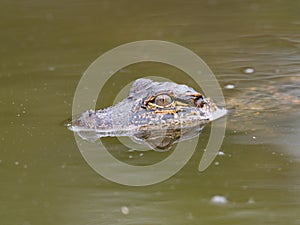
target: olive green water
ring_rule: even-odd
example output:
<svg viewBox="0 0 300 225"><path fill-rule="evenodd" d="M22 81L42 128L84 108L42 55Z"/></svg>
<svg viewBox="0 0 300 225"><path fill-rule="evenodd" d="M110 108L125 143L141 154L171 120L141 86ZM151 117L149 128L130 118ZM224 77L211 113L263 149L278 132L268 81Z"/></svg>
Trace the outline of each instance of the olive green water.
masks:
<svg viewBox="0 0 300 225"><path fill-rule="evenodd" d="M171 41L189 48L203 58L216 75L222 87L228 84L236 85L234 90L224 90L226 100L237 99L238 104L244 104L242 112L248 112L244 93L252 87L263 85L285 86L287 95L291 89L299 88L300 60L300 5L298 1L221 1L15 1L1 0L0 5L0 58L0 225L75 224L228 224L300 224L300 135L299 106L288 100L283 104L277 104L270 110L260 110L259 117L250 109L246 119L229 114L227 131L221 150L224 154L217 157L212 165L202 174L196 170L209 136L209 126L205 128L200 137L196 153L183 169L167 181L149 187L129 187L113 183L95 173L83 159L75 142L73 134L62 125L63 121L71 116L72 101L77 84L88 65L101 54L121 44L133 41L151 39ZM106 97L98 100L100 108L112 103L119 89L142 74L149 75L165 75L175 81L197 87L187 76L172 68L149 63L145 63L126 68L114 76L110 82L114 87L106 86L103 93ZM138 164L140 159L154 161L164 156L160 153L149 152L142 155L128 152L115 139L109 138L105 141L121 159ZM213 196L221 196L227 201L217 204L212 201ZM263 88L257 92L257 97L263 98ZM255 73L247 73L246 68L253 68Z"/></svg>

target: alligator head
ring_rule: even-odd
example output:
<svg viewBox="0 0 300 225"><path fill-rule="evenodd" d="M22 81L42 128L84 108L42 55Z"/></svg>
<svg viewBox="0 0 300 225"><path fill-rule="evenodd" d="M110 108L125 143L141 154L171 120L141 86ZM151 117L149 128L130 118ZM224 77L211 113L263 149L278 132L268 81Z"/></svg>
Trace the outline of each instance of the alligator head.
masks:
<svg viewBox="0 0 300 225"><path fill-rule="evenodd" d="M160 151L170 149L172 145L180 140L189 139L199 134L205 125L209 122L225 114L227 110L220 110L210 99L205 97L193 89L185 85L181 85L171 82L155 82L149 79L142 78L135 81L132 86L128 97L114 106L100 110L88 110L67 125L69 129L75 132L84 139L94 141L102 137L109 136L128 136L138 143L146 143L154 149ZM216 116L217 111L223 111Z"/></svg>

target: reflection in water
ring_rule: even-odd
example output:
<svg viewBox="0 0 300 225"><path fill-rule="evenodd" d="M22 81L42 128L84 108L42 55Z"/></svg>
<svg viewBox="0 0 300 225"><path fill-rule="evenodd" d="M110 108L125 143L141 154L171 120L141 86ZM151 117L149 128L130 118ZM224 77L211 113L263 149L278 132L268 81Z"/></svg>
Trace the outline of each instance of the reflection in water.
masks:
<svg viewBox="0 0 300 225"><path fill-rule="evenodd" d="M89 110L85 112L77 118L73 119L66 127L78 134L81 138L91 141L95 141L101 137L114 136L129 136L131 139L140 144L146 144L156 151L168 151L176 142L191 139L198 135L207 123L213 120L220 118L226 114L226 109L220 109L210 100L186 85L181 85L171 82L154 82L153 80L141 78L135 81L132 86L127 98L114 106L99 111Z"/></svg>

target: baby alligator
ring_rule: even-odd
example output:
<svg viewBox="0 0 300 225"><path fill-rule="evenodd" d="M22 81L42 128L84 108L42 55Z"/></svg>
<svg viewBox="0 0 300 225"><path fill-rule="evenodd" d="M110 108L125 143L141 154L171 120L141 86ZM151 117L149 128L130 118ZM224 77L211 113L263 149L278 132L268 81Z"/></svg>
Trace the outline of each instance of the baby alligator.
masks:
<svg viewBox="0 0 300 225"><path fill-rule="evenodd" d="M185 85L181 85L171 82L155 82L149 79L142 78L135 81L132 86L128 97L114 106L99 110L88 110L80 115L78 118L73 118L73 121L67 125L69 129L75 132L84 139L94 141L102 137L109 136L128 136L138 143L146 143L152 148L159 151L168 150L175 143L179 140L189 139L199 134L205 125L209 122L224 115L226 110L218 108L213 101L191 88Z"/></svg>

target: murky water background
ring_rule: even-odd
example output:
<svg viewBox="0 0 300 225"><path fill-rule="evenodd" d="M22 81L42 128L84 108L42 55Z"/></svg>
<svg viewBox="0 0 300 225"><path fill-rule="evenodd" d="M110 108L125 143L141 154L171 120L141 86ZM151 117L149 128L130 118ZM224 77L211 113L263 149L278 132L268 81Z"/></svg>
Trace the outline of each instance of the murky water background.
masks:
<svg viewBox="0 0 300 225"><path fill-rule="evenodd" d="M15 224L28 225L43 224L238 224L300 224L300 198L299 105L296 100L299 87L300 61L300 1L207 1L8 1L2 0L0 10L0 56L0 224L6 225ZM227 133L221 150L224 154L217 157L213 164L203 173L198 172L197 168L209 135L209 126L205 128L199 140L196 153L185 167L171 179L156 185L145 187L127 187L112 183L98 175L87 165L78 150L72 133L62 126L62 122L71 116L71 105L77 83L88 65L101 54L123 43L146 39L157 39L175 42L189 48L203 58L217 76L223 88L230 83L236 87L232 90L224 89L226 100L242 105L238 112L246 112L246 116L237 117L229 113ZM108 85L102 94L106 97L99 101L99 107L105 107L112 103L119 89L141 75L165 75L177 82L184 83L197 88L187 76L174 69L160 65L148 63L126 68L114 76L110 82L114 88ZM280 87L282 94L294 94L293 101L289 99L274 105L267 110L260 110L259 116L248 106L246 93L254 87L261 87L254 97L271 100L271 94L262 94L271 86ZM152 160L162 157L160 153L131 154L112 138L106 141L126 161L138 162L142 158L148 157ZM213 196L220 196L218 204L212 202ZM267 105L271 102L261 100L260 105Z"/></svg>

